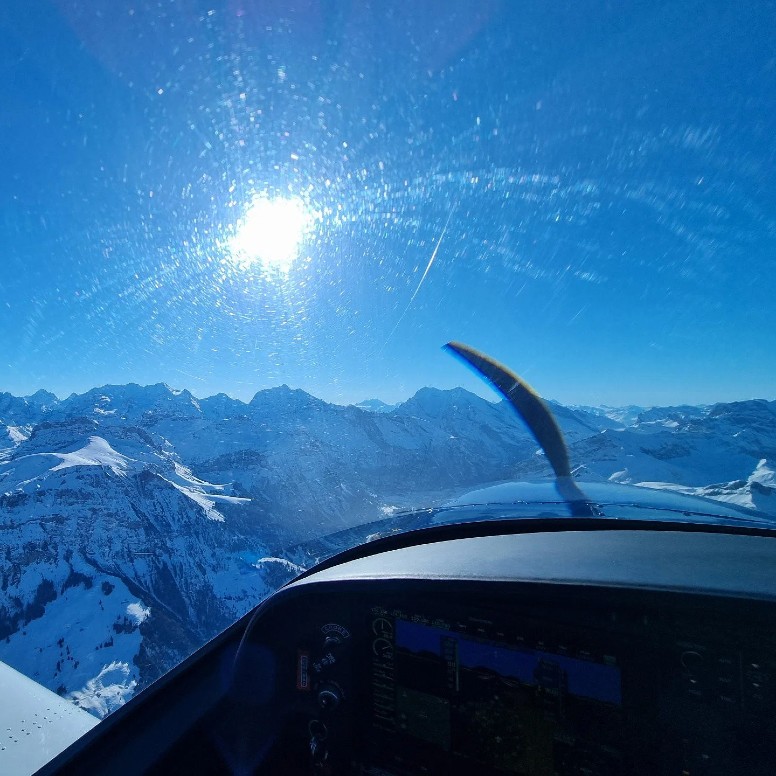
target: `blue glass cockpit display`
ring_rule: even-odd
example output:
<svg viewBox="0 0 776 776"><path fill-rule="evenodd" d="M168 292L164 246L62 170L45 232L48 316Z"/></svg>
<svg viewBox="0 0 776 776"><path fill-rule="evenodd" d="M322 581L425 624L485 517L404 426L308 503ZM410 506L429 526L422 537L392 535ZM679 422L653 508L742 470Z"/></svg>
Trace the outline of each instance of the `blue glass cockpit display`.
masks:
<svg viewBox="0 0 776 776"><path fill-rule="evenodd" d="M425 654L443 659L447 644L452 641L456 646L458 671L470 671L483 675L489 673L505 681L514 680L525 686L543 689L561 689L572 695L620 705L622 700L620 671L616 666L536 649L518 649L492 642L472 639L457 633L428 625L399 620L396 624L396 648L416 654ZM561 683L551 677L562 676ZM557 670L547 670L552 666Z"/></svg>

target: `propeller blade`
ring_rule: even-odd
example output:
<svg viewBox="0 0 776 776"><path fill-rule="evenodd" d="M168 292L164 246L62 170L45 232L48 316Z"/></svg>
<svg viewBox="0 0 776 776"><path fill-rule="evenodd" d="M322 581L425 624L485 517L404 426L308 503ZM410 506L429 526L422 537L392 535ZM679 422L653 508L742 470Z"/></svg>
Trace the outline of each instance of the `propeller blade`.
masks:
<svg viewBox="0 0 776 776"><path fill-rule="evenodd" d="M443 346L462 359L498 390L506 399L526 425L544 452L556 476L556 486L560 494L570 505L574 516L597 515L598 511L589 501L573 479L571 473L568 451L564 437L551 411L536 391L527 383L505 366L483 353L463 343L450 342Z"/></svg>

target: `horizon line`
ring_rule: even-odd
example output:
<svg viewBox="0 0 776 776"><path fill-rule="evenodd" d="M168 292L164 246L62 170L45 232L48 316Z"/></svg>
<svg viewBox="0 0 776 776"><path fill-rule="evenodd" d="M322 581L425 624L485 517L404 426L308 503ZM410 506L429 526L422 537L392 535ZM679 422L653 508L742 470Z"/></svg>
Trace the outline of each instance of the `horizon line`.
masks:
<svg viewBox="0 0 776 776"><path fill-rule="evenodd" d="M231 400L248 406L259 394L284 388L290 391L298 391L326 404L344 407L357 406L372 401L377 401L389 408L396 408L410 400L423 390L433 390L441 392L463 391L491 404L498 404L505 400L501 398L489 399L474 391L459 385L449 388L443 388L427 385L419 388L405 399L393 403L387 402L377 396L370 396L358 401L344 402L327 400L303 388L292 387L285 383L258 389L250 399L246 400L222 390L206 396L196 396L189 388L176 388L164 381L142 384L136 382L120 383L109 383L98 385L81 392L74 391L63 398L47 388L40 388L31 393L19 395L6 391L0 391L0 395L6 395L18 399L29 400L41 393L51 395L60 404L102 389L133 387L144 389L162 386L175 396L186 393L198 402L223 396ZM679 407L708 408L721 404L731 404L752 401L763 401L769 404L775 400L764 397L755 397L694 403L689 401L645 404L631 402L620 404L603 403L599 404L575 402L567 403L541 396L548 403L574 409L607 409L611 410L644 409Z"/></svg>

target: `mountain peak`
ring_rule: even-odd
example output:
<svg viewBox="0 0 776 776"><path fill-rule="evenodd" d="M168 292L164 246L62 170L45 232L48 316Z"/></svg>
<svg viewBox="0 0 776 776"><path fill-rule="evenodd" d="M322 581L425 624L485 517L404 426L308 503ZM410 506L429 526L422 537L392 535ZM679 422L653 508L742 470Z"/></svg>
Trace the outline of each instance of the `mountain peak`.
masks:
<svg viewBox="0 0 776 776"><path fill-rule="evenodd" d="M460 387L449 389L441 389L429 387L419 389L410 399L396 407L397 411L405 413L418 413L431 417L438 417L457 408L466 407L474 407L495 406L494 404L471 392Z"/></svg>
<svg viewBox="0 0 776 776"><path fill-rule="evenodd" d="M29 402L38 406L57 404L59 401L58 397L54 394L44 389L40 389L26 398Z"/></svg>
<svg viewBox="0 0 776 776"><path fill-rule="evenodd" d="M297 409L308 406L321 406L326 405L326 403L301 389L292 389L286 383L282 385L258 391L251 400L249 404L254 407L266 407L287 406L293 409Z"/></svg>

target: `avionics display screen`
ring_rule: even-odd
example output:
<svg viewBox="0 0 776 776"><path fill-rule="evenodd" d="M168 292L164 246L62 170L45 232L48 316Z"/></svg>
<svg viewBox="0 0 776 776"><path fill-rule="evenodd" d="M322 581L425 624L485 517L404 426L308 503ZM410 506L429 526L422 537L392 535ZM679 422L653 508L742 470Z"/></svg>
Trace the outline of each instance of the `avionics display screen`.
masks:
<svg viewBox="0 0 776 776"><path fill-rule="evenodd" d="M411 655L420 663L440 658L446 661L453 661L451 665L456 684L460 685L461 673L473 672L482 675L491 674L505 680L513 680L524 686L556 691L615 704L621 704L620 670L616 667L533 649L517 649L463 637L459 634L422 624L400 620L395 623L395 648Z"/></svg>
<svg viewBox="0 0 776 776"><path fill-rule="evenodd" d="M425 763L439 768L441 755L446 768L462 772L476 766L483 773L548 774L565 772L564 762L578 762L586 756L599 767L616 766L620 744L622 694L620 669L612 656L577 655L531 645L506 642L484 628L478 628L476 635L459 630L449 623L428 622L420 618L393 617L375 610L372 622L372 695L373 727L383 739L383 767L390 759L393 773L409 772Z"/></svg>

